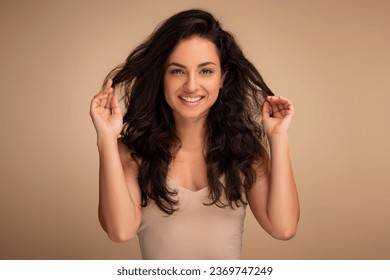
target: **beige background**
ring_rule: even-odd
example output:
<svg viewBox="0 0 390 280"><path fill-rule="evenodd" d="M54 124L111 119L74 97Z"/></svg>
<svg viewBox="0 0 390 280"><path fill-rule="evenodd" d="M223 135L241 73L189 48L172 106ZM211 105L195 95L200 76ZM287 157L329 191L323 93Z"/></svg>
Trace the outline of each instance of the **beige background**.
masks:
<svg viewBox="0 0 390 280"><path fill-rule="evenodd" d="M139 259L140 255L137 238L126 244L116 244L110 241L100 227L97 220L98 178L98 161L95 132L88 114L90 100L98 91L104 77L111 69L125 59L129 51L144 39L160 21L181 10L197 7L212 11L221 21L224 27L234 33L248 57L259 69L271 88L278 94L293 99L296 107L296 115L291 132L291 149L301 202L301 220L298 234L293 240L285 242L272 239L256 223L248 210L244 239L244 258L249 259L390 259L390 148L390 127L387 113L390 102L390 1L311 1L307 0L293 1L209 1L20 1L0 1L0 34L1 46L0 69L1 101L0 173L1 177L0 204L0 259Z"/></svg>

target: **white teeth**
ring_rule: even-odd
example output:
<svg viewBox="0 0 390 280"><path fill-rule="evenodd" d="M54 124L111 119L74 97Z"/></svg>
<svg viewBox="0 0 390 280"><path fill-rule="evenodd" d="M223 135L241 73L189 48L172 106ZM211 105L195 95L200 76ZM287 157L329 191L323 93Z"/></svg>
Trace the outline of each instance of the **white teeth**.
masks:
<svg viewBox="0 0 390 280"><path fill-rule="evenodd" d="M187 102L191 103L195 103L201 100L202 99L201 95L200 97L192 97L180 96L180 100L181 99Z"/></svg>

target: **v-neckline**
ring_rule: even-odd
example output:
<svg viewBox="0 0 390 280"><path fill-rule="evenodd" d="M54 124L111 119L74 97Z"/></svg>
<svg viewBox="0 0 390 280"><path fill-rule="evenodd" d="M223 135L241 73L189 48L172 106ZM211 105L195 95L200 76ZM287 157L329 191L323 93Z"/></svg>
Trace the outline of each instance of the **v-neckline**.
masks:
<svg viewBox="0 0 390 280"><path fill-rule="evenodd" d="M174 185L189 192L194 193L199 193L206 189L208 189L208 185L204 187L197 190L192 190L185 187L178 183L173 179L171 177L167 176L167 180L168 180Z"/></svg>

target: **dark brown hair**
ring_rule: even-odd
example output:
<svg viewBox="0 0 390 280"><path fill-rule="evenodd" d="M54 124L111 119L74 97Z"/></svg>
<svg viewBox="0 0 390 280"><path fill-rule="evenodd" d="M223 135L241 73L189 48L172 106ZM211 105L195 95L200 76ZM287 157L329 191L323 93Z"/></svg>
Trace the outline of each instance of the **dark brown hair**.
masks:
<svg viewBox="0 0 390 280"><path fill-rule="evenodd" d="M210 110L206 120L207 132L205 145L206 151L207 174L210 191L209 196L213 202L220 207L228 206L221 199L224 192L229 206L247 202L242 199L242 191L251 187L257 177L252 165L254 161L263 162L266 171L269 158L265 144L266 140L260 120L262 106L267 95L273 95L254 66L246 58L231 33L224 31L217 20L208 12L200 10L187 10L179 13L169 18L157 27L152 34L127 57L126 62L112 70L104 82L109 78L113 78L113 86L121 87L127 110L123 119L122 141L132 152L132 157L138 161L140 166L138 180L142 195L142 207L153 199L160 209L168 214L172 214L176 209L175 193L168 190L166 183L169 165L173 157L172 153L173 147L180 146L180 140L176 134L175 124L171 109L165 100L163 89L163 74L165 62L179 41L192 36L199 36L207 38L215 44L219 52L222 70L225 78L217 100ZM220 181L225 174L225 183Z"/></svg>

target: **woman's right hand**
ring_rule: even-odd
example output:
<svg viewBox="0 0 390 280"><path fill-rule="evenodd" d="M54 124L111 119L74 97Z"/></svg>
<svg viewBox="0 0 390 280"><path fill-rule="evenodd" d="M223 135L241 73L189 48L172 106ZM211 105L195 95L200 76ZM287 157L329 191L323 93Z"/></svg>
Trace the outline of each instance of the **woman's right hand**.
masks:
<svg viewBox="0 0 390 280"><path fill-rule="evenodd" d="M118 101L115 95L114 89L112 87L112 81L110 78L105 85L103 90L99 94L95 95L91 102L90 110L90 114L97 133L98 138L102 136L107 137L112 137L117 139L122 129L123 123L123 118L120 109Z"/></svg>

